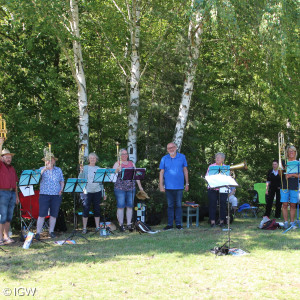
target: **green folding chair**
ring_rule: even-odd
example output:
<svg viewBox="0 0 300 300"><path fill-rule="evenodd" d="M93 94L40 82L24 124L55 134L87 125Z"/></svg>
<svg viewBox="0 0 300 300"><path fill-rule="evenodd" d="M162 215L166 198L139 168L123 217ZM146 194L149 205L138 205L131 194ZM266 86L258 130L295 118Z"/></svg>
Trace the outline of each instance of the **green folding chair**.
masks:
<svg viewBox="0 0 300 300"><path fill-rule="evenodd" d="M265 211L266 205L266 183L255 183L254 186L254 194L253 199L252 201L254 206L258 207L256 213L258 216L261 212L261 215L263 215Z"/></svg>

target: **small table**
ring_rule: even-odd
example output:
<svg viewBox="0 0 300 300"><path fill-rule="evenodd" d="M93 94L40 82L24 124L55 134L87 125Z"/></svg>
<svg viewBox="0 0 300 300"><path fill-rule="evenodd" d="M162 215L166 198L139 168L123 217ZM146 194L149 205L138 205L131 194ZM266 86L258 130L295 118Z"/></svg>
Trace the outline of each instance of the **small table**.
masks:
<svg viewBox="0 0 300 300"><path fill-rule="evenodd" d="M190 228L190 222L192 227L192 217L196 217L196 227L199 227L199 206L195 207L189 206L183 206L182 209L182 219L184 215L185 216L187 217L187 228Z"/></svg>

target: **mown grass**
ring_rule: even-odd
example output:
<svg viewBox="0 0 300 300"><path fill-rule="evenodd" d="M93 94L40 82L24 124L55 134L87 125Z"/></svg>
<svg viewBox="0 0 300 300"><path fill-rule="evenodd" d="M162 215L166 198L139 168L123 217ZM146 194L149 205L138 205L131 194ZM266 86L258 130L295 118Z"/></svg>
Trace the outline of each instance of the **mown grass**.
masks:
<svg viewBox="0 0 300 300"><path fill-rule="evenodd" d="M49 244L34 242L29 250L21 249L21 243L3 247L8 253L1 252L1 291L5 288L32 287L37 289L34 299L105 299L112 298L131 299L135 298L152 299L259 299L299 299L300 283L300 229L283 234L281 230L265 231L257 229L259 221L255 219L236 219L232 225L232 246L249 251L248 255L239 257L229 256L216 257L208 251L216 245L220 246L227 241L227 233L217 228L211 230L206 223L202 223L199 228L161 232L155 235L140 235L136 233L116 234L107 238L103 238L96 235L88 235L89 243L77 236L75 245L54 245L49 239ZM62 239L68 235L62 235L57 239ZM0 293L1 299L8 299ZM154 229L162 229L161 225Z"/></svg>

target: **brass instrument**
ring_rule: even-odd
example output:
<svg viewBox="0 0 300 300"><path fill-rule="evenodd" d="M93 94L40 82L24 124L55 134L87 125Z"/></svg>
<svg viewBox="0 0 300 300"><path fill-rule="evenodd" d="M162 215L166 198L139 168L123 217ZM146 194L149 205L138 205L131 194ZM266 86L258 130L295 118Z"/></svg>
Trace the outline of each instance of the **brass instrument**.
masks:
<svg viewBox="0 0 300 300"><path fill-rule="evenodd" d="M278 133L278 147L279 151L278 170L282 170L284 169L282 163L282 157L286 162L286 149L285 151L286 146L284 138L284 131L283 133L282 131Z"/></svg>
<svg viewBox="0 0 300 300"><path fill-rule="evenodd" d="M234 165L231 165L230 168L231 171L243 169L246 170L248 169L246 161L243 161L242 163Z"/></svg>
<svg viewBox="0 0 300 300"><path fill-rule="evenodd" d="M3 120L2 113L0 113L0 114L0 138L6 139L7 131L6 126L6 122L4 118Z"/></svg>
<svg viewBox="0 0 300 300"><path fill-rule="evenodd" d="M51 142L48 142L48 147L45 147L44 149L44 153L45 167L46 167L47 163L46 165L46 161L49 161L51 163L52 154L51 153Z"/></svg>
<svg viewBox="0 0 300 300"><path fill-rule="evenodd" d="M120 164L120 158L119 147L120 143L118 142L116 142L117 152L117 159L119 166Z"/></svg>
<svg viewBox="0 0 300 300"><path fill-rule="evenodd" d="M79 151L79 163L80 167L83 167L84 161L85 148L86 146L85 144L81 144Z"/></svg>

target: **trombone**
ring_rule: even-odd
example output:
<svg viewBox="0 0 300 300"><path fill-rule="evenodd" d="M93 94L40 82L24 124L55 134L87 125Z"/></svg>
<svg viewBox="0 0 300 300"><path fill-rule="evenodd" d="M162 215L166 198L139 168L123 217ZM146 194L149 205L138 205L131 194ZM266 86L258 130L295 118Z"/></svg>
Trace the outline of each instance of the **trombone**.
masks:
<svg viewBox="0 0 300 300"><path fill-rule="evenodd" d="M285 148L286 146L284 138L284 131L283 133L282 131L278 133L278 142L279 156L278 165L279 163L278 170L284 170L284 168L282 162L282 157L286 162L286 153Z"/></svg>
<svg viewBox="0 0 300 300"><path fill-rule="evenodd" d="M7 132L6 123L5 119L1 116L4 114L0 113L0 138L6 139Z"/></svg>

